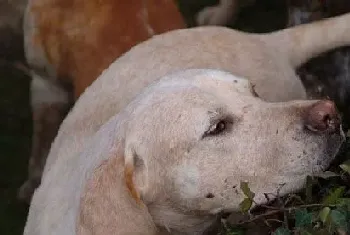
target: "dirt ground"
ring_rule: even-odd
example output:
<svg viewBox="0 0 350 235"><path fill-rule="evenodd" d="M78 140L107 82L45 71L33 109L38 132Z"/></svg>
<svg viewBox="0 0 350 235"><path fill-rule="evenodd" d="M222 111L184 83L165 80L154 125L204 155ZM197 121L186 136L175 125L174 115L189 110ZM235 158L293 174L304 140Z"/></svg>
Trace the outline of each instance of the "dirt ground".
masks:
<svg viewBox="0 0 350 235"><path fill-rule="evenodd" d="M29 86L30 78L12 66L0 62L0 165L0 235L18 235L23 233L23 228L27 212L27 206L18 202L15 196L19 187L23 182L26 176L27 170L26 168L31 145L31 111L29 105ZM283 1L277 0L258 1L256 6L244 9L240 14L237 24L230 26L235 28L250 32L267 32L284 27L285 23L285 10ZM190 0L185 0L179 4L181 10L191 26L193 22L193 13L198 10L201 6L190 3ZM207 0L202 2L204 4L216 2L217 1ZM23 55L18 55L19 58Z"/></svg>

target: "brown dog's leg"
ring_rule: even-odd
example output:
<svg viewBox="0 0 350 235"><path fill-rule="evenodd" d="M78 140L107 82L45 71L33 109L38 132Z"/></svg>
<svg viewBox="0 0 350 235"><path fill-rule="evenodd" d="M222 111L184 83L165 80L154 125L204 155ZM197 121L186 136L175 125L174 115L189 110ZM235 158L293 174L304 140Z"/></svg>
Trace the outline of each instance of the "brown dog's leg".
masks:
<svg viewBox="0 0 350 235"><path fill-rule="evenodd" d="M19 190L18 198L29 203L34 192L40 183L42 174L51 145L57 133L59 127L66 114L69 107L69 102L68 93L60 86L49 80L45 80L37 75L33 75L33 79L31 83L31 102L33 117L33 126L32 149L28 167L28 177L26 181Z"/></svg>

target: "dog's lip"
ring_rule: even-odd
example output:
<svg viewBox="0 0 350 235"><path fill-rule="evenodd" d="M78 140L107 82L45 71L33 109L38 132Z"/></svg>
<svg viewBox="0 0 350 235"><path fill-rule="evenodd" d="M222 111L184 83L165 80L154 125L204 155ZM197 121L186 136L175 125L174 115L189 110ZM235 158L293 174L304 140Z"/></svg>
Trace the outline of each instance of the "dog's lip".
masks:
<svg viewBox="0 0 350 235"><path fill-rule="evenodd" d="M322 136L328 138L340 137L340 141L341 143L345 141L346 137L343 127L340 124L339 128L328 130L314 130L311 128L305 125L304 125L303 129L308 135L317 136Z"/></svg>

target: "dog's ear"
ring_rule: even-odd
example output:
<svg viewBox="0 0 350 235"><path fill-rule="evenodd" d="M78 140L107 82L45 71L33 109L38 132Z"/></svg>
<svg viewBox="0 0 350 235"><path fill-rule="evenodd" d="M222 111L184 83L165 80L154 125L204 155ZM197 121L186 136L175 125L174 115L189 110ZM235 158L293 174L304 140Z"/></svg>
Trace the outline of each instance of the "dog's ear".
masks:
<svg viewBox="0 0 350 235"><path fill-rule="evenodd" d="M104 149L104 153L110 155L94 171L93 175L88 182L84 193L81 198L80 211L78 222L78 235L87 234L114 234L118 235L135 234L158 234L157 229L150 214L146 206L142 201L140 197L140 186L136 180L144 176L142 166L139 166L137 156L130 148L126 150L124 144L120 144L111 150L110 148Z"/></svg>

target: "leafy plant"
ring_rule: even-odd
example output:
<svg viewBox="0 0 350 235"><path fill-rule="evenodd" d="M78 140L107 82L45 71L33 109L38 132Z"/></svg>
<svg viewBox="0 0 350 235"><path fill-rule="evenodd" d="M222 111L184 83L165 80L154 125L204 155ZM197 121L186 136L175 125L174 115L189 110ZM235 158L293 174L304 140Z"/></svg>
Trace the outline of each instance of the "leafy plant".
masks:
<svg viewBox="0 0 350 235"><path fill-rule="evenodd" d="M236 224L229 225L225 224L223 234L228 235L244 235L244 226L258 221L262 221L264 225L269 227L270 234L277 235L345 235L350 233L350 199L348 194L350 182L350 159L339 165L339 173L331 172L326 172L325 174L315 177L308 176L306 180L306 185L304 193L292 194L282 197L277 194L274 201L269 201L268 205L262 205L263 212L257 213L252 211L258 206L254 200L255 194L250 188L248 182L241 182L240 188L245 197L240 204L241 212L249 215L249 218ZM323 179L326 183L320 183Z"/></svg>
<svg viewBox="0 0 350 235"><path fill-rule="evenodd" d="M251 208L254 201L255 193L252 192L249 187L247 182L241 182L240 187L240 188L246 197L244 199L240 204L240 208L242 212L248 212L250 208Z"/></svg>

